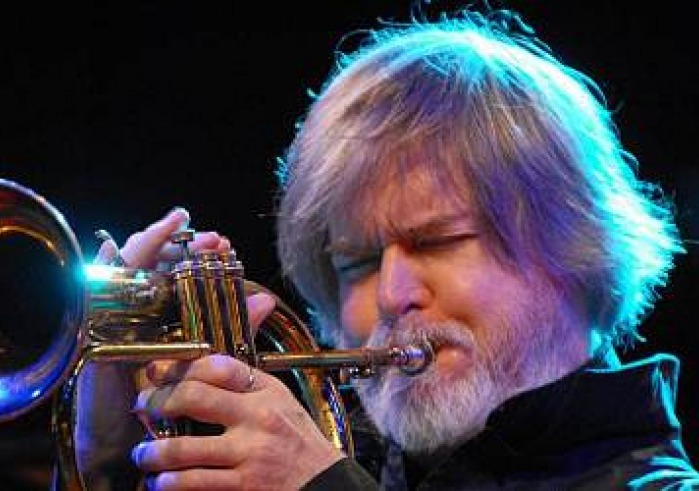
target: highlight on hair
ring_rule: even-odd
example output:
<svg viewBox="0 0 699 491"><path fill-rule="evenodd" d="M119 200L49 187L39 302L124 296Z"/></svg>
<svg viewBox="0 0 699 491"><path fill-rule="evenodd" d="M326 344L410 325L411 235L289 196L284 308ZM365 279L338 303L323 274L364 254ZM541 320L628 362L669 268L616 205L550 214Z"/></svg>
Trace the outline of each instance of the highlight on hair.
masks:
<svg viewBox="0 0 699 491"><path fill-rule="evenodd" d="M638 337L638 326L657 298L657 289L665 285L675 254L683 251L671 208L657 187L638 179L636 159L623 148L605 99L594 80L559 61L517 16L465 10L458 16L433 22L417 21L385 26L369 33L364 44L350 54L338 55L338 65L312 104L278 168L281 189L278 216L278 251L283 271L307 301L328 341L336 335L338 327L337 280L325 249L330 221L355 213L370 212L372 195L381 179L429 161L429 172L452 192L468 193L503 258L525 271L533 264L541 266L572 295L582 295L587 301L590 325L616 344L631 342ZM409 157L417 152L428 157L418 161Z"/></svg>

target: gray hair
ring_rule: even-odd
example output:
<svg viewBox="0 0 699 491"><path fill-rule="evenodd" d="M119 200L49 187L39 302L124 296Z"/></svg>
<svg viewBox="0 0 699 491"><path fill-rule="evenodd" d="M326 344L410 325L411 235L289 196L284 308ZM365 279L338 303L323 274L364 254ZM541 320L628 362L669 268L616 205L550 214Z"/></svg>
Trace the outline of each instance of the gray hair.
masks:
<svg viewBox="0 0 699 491"><path fill-rule="evenodd" d="M466 11L457 18L388 26L370 33L365 43L351 55L340 55L338 65L314 101L278 169L281 186L278 219L278 252L284 273L307 301L326 339L335 339L339 328L337 279L326 248L330 221L347 213L343 210L369 211L378 178L403 173L408 166L430 164L428 172L455 192L468 193L503 259L526 271L526 265L539 264L570 294L584 294L591 324L616 344L635 340L643 316L653 305L658 287L665 284L675 253L683 251L669 205L655 187L638 179L636 159L622 147L606 103L596 84L582 73L561 63L531 33L517 34L478 12ZM417 162L409 156L416 152L428 157Z"/></svg>

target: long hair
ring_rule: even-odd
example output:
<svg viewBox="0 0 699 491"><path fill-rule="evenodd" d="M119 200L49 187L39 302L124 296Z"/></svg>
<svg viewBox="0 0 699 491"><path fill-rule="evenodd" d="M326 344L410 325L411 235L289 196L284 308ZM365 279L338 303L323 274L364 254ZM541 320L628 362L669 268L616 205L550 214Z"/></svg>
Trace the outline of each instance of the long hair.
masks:
<svg viewBox="0 0 699 491"><path fill-rule="evenodd" d="M278 215L278 252L284 273L306 299L326 338L333 339L338 329L337 281L326 250L329 221L352 214L371 213L371 194L379 192L376 184L387 177L401 175L412 166L422 166L451 192L465 194L479 212L501 259L526 272L530 265L541 266L574 298L585 298L590 325L617 344L636 339L639 324L656 299L658 287L665 285L674 254L683 251L670 207L657 188L638 179L636 159L623 148L604 97L594 81L558 60L517 16L509 15L521 29L516 31L501 10L496 17L467 10L453 18L443 18L438 22L414 21L401 25L386 25L368 35L365 42L351 54L340 54L337 66L312 103L278 169L281 187Z"/></svg>

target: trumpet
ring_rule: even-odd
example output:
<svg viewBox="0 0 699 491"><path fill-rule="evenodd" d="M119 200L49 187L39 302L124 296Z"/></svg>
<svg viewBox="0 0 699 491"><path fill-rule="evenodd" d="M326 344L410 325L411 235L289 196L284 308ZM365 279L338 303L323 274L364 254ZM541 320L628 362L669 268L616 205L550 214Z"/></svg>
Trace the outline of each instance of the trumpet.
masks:
<svg viewBox="0 0 699 491"><path fill-rule="evenodd" d="M182 251L181 258L164 271L131 268L119 263L107 265L85 264L80 247L71 228L61 213L41 195L15 182L0 179L0 239L17 235L28 238L53 257L65 280L63 287L64 306L58 327L49 331L48 349L32 357L17 355L14 333L4 325L0 327L0 422L18 418L50 397L54 397L52 428L59 446L57 454L60 479L66 489L84 489L84 479L76 463L76 392L83 369L89 363L141 362L158 359L192 359L213 353L226 353L266 372L290 372L298 388L299 397L322 432L331 442L351 456L353 452L352 437L343 401L331 372L336 370L348 377L371 377L378 367L395 367L408 375L419 373L432 362L433 354L429 344L340 350L321 350L307 326L293 310L268 288L244 278L244 267L234 252L190 251L189 244L194 238L194 230L181 230L170 238ZM249 325L245 300L249 294L264 291L276 298L276 307L256 336ZM107 233L100 232L102 239L111 239ZM172 436L169 429L163 436Z"/></svg>

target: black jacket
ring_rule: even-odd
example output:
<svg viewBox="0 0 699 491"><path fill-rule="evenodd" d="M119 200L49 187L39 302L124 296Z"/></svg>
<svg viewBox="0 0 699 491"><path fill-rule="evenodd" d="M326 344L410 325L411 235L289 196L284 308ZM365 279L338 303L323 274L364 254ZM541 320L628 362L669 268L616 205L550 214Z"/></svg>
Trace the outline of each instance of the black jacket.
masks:
<svg viewBox="0 0 699 491"><path fill-rule="evenodd" d="M614 367L603 360L596 360L558 381L519 395L506 402L490 416L483 432L428 469L421 469L420 463L410 461L391 445L376 446L377 437L362 423L357 435L358 462L345 458L306 485L305 491L335 490L368 490L380 488L370 473L381 479L381 489L390 490L595 490L684 490L699 489L699 475L692 467L681 443L680 424L674 413L679 361L670 355L659 355L635 363ZM362 443L366 440L373 441L374 445Z"/></svg>

